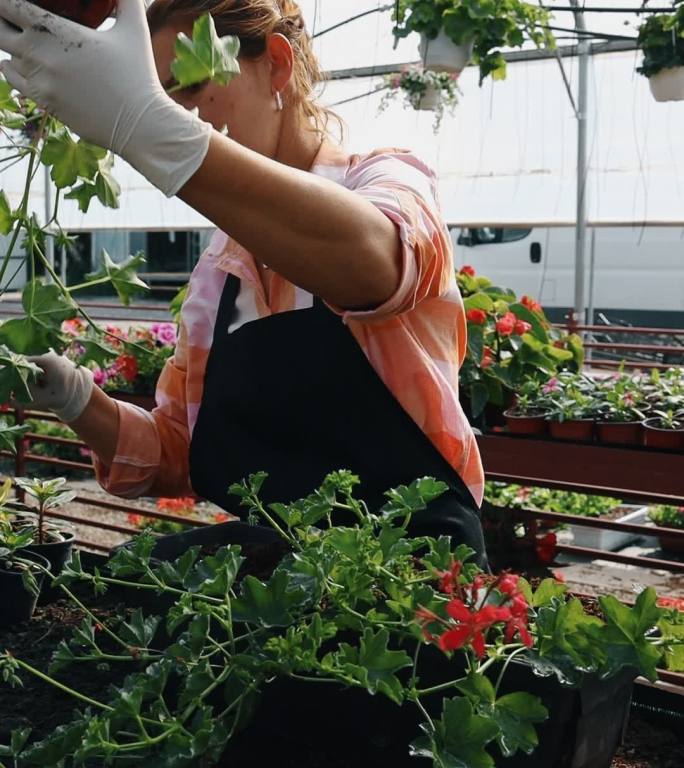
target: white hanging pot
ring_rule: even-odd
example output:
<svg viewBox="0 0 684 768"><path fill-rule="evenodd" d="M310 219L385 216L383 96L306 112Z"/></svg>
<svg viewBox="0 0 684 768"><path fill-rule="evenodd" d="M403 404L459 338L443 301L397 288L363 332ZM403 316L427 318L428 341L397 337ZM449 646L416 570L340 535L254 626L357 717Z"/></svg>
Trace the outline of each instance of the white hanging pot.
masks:
<svg viewBox="0 0 684 768"><path fill-rule="evenodd" d="M649 78L649 83L653 96L657 102L680 101L684 101L684 66L681 66L664 69Z"/></svg>
<svg viewBox="0 0 684 768"><path fill-rule="evenodd" d="M432 85L428 85L425 94L420 99L414 103L414 109L422 111L435 111L438 107L440 102L441 94L439 89Z"/></svg>
<svg viewBox="0 0 684 768"><path fill-rule="evenodd" d="M421 35L421 41L419 50L421 59L426 70L448 72L453 74L461 72L469 63L472 55L474 44L473 42L457 45L442 30L435 39L429 39L426 35Z"/></svg>

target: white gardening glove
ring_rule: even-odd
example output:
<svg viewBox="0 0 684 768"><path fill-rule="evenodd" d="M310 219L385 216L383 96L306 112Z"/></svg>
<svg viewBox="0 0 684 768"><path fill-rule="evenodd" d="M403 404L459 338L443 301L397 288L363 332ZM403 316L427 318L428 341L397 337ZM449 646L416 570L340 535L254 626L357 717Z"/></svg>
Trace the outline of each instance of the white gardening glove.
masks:
<svg viewBox="0 0 684 768"><path fill-rule="evenodd" d="M173 196L195 173L203 161L208 149L212 126L175 102L165 92L157 75L143 0L119 0L115 25L104 31L93 30L48 12L24 0L0 0L0 48L12 55L11 60L0 62L0 70L12 86L50 112L85 140L111 150L126 160L168 197Z"/></svg>
<svg viewBox="0 0 684 768"><path fill-rule="evenodd" d="M53 350L40 356L32 356L27 358L43 370L36 383L28 384L33 401L29 404L30 408L53 411L61 421L69 424L80 416L88 404L94 387L93 374L89 369L76 365L66 357L56 354Z"/></svg>

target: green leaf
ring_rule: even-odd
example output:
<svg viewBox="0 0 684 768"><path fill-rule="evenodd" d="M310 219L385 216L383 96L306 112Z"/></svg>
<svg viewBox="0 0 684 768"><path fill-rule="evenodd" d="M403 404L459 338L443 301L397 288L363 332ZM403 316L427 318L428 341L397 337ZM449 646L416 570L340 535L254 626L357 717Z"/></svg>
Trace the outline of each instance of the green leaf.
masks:
<svg viewBox="0 0 684 768"><path fill-rule="evenodd" d="M472 295L464 299L464 307L466 311L474 309L479 309L488 312L492 312L494 309L494 302L488 294L480 292Z"/></svg>
<svg viewBox="0 0 684 768"><path fill-rule="evenodd" d="M624 605L611 595L598 598L606 620L605 626L593 629L592 634L595 639L601 642L606 654L606 660L601 672L604 677L612 677L625 667L634 667L650 680L654 682L657 678L657 666L662 654L647 639L646 632L656 627L663 613L657 606L657 595L655 589L650 587L641 592L632 608Z"/></svg>
<svg viewBox="0 0 684 768"><path fill-rule="evenodd" d="M522 320L532 325L532 333L538 341L549 344L549 338L544 321L537 312L533 312L522 304L518 303L514 303L510 305L510 309L518 319Z"/></svg>
<svg viewBox="0 0 684 768"><path fill-rule="evenodd" d="M430 503L440 497L449 490L448 484L430 477L425 477L416 480L408 486L402 485L388 491L384 495L390 499L380 510L383 519L390 520L425 510Z"/></svg>
<svg viewBox="0 0 684 768"><path fill-rule="evenodd" d="M84 348L84 352L81 358L81 363L90 362L95 362L101 367L105 367L121 353L98 338L78 338L76 342Z"/></svg>
<svg viewBox="0 0 684 768"><path fill-rule="evenodd" d="M121 262L115 263L111 258L106 250L102 249L103 266L99 271L86 275L87 281L109 279L117 293L122 304L129 305L133 294L147 292L150 288L138 277L136 272L145 262L142 251L129 256Z"/></svg>
<svg viewBox="0 0 684 768"><path fill-rule="evenodd" d="M294 620L292 611L303 604L306 598L306 592L300 587L293 587L290 574L282 570L277 570L267 582L263 583L253 576L248 576L242 581L240 598L233 600L232 607L234 620L256 624L266 627L289 626Z"/></svg>
<svg viewBox="0 0 684 768"><path fill-rule="evenodd" d="M30 362L24 357L13 352L3 343L0 347L0 402L5 403L13 396L18 400L24 403L30 402L31 398L28 385L36 381L43 371L34 363ZM14 430L15 428L7 427L5 422L5 430ZM0 325L0 335L2 330Z"/></svg>
<svg viewBox="0 0 684 768"><path fill-rule="evenodd" d="M370 627L366 627L358 649L346 643L341 644L339 650L334 656L345 672L363 684L370 694L382 693L398 704L402 703L405 689L395 673L400 669L412 666L412 659L403 651L388 650L389 633L385 628L375 632Z"/></svg>
<svg viewBox="0 0 684 768"><path fill-rule="evenodd" d="M123 622L119 630L121 638L126 642L132 645L143 648L149 647L154 637L161 619L157 616L144 617L141 608L137 608L132 615L128 622Z"/></svg>
<svg viewBox="0 0 684 768"><path fill-rule="evenodd" d="M71 319L77 315L77 305L62 293L56 284L44 284L38 280L33 280L26 285L22 293L22 303L26 317L8 320L0 325L0 342L19 354L33 355L45 353L52 347L58 349L62 346L61 325L64 320Z"/></svg>
<svg viewBox="0 0 684 768"><path fill-rule="evenodd" d="M548 717L548 711L539 698L528 693L519 692L505 695L496 701L491 711L491 715L499 727L500 732L497 738L502 754L506 757L510 757L520 750L530 755L538 745L538 737L534 724L544 722Z"/></svg>
<svg viewBox="0 0 684 768"><path fill-rule="evenodd" d="M95 197L97 197L97 190L95 184L89 181L85 181L78 186L74 186L69 192L64 195L65 199L77 200L79 210L84 213L88 212L91 200Z"/></svg>
<svg viewBox="0 0 684 768"><path fill-rule="evenodd" d="M411 745L413 755L433 758L435 765L441 768L495 768L494 760L485 750L486 746L499 735L499 727L493 718L475 714L468 698L444 699L442 718L435 722L435 734L430 733L428 726L420 726L428 736Z"/></svg>
<svg viewBox="0 0 684 768"><path fill-rule="evenodd" d="M240 555L240 549L237 545L219 549L215 555L205 557L189 570L183 579L183 585L190 593L223 598L227 596L235 581L238 571L244 560Z"/></svg>
<svg viewBox="0 0 684 768"><path fill-rule="evenodd" d="M567 586L551 577L542 581L535 592L532 601L533 607L538 608L550 604L554 598L561 598L567 591Z"/></svg>
<svg viewBox="0 0 684 768"><path fill-rule="evenodd" d="M98 172L95 178L95 190L99 201L105 207L115 209L119 209L119 196L121 191L121 187L111 173L114 161L114 155L108 152L107 155L99 161L98 168Z"/></svg>
<svg viewBox="0 0 684 768"><path fill-rule="evenodd" d="M94 180L99 168L99 163L107 154L106 150L88 143L81 139L75 142L68 128L64 128L60 133L54 134L45 141L41 155L41 162L52 169L50 174L57 187L61 189L72 186L79 177L90 181Z"/></svg>
<svg viewBox="0 0 684 768"><path fill-rule="evenodd" d="M4 77L0 77L0 111L16 113L20 113L21 111L18 101L12 95L12 87Z"/></svg>
<svg viewBox="0 0 684 768"><path fill-rule="evenodd" d="M482 704L493 705L496 697L496 693L493 685L489 679L483 674L471 671L467 678L454 685L457 689L467 696L475 708Z"/></svg>
<svg viewBox="0 0 684 768"><path fill-rule="evenodd" d="M211 14L205 14L194 21L191 40L183 33L178 34L175 44L175 59L171 65L171 72L181 88L211 80L225 86L240 72L238 57L240 46L239 38L232 36L218 37Z"/></svg>
<svg viewBox="0 0 684 768"><path fill-rule="evenodd" d="M467 338L467 345L468 353L475 365L479 367L483 357L484 349L485 343L484 345L485 326L475 325L470 325L468 329Z"/></svg>
<svg viewBox="0 0 684 768"><path fill-rule="evenodd" d="M15 220L6 194L3 189L0 193L0 235L7 235L12 230Z"/></svg>
<svg viewBox="0 0 684 768"><path fill-rule="evenodd" d="M469 391L471 412L472 417L476 419L483 413L489 400L489 388L484 382L476 382L470 387Z"/></svg>

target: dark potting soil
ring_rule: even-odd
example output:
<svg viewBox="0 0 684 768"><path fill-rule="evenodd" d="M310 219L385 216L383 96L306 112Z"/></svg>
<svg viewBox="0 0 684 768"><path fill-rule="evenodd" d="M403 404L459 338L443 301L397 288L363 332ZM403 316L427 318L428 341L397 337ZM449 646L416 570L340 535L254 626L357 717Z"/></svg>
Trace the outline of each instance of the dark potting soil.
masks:
<svg viewBox="0 0 684 768"><path fill-rule="evenodd" d="M24 670L19 672L24 687L12 688L3 683L0 693L0 743L7 744L12 730L19 727L32 729L32 741L51 734L57 726L70 721L75 699ZM0 647L38 670L46 671L54 650L62 639L68 639L86 615L82 610L66 600L59 600L46 606L37 608L32 620L0 632ZM133 664L115 667L108 671L95 669L95 663L73 664L55 675L62 682L89 697L101 700L108 685L121 683L125 675L134 670ZM101 621L110 621L114 618L127 616L131 610L105 596L97 598L83 591L78 597ZM99 643L104 650L108 650L106 640Z"/></svg>
<svg viewBox="0 0 684 768"><path fill-rule="evenodd" d="M677 734L674 730L659 727L638 716L633 716L630 720L624 744L619 750L610 768L682 768L684 764L684 733Z"/></svg>

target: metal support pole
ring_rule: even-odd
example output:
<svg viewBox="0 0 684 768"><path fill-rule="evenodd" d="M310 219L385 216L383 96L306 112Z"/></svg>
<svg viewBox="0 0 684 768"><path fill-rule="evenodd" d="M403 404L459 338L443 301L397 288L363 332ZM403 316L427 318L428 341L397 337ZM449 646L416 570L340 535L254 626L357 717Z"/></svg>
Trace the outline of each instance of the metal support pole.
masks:
<svg viewBox="0 0 684 768"><path fill-rule="evenodd" d="M595 324L595 282L596 248L596 228L592 226L591 233L590 267L589 274L589 285L588 308L587 322L590 326ZM587 361L591 361L593 356L593 348L590 347L586 349L586 357Z"/></svg>
<svg viewBox="0 0 684 768"><path fill-rule="evenodd" d="M580 324L584 324L586 320L585 271L586 254L587 206L586 196L588 171L587 158L588 84L590 47L590 42L580 34L579 47L579 75L577 109L578 130L576 239L574 320ZM576 28L579 34L586 31L584 15L578 0L570 0L574 10Z"/></svg>

